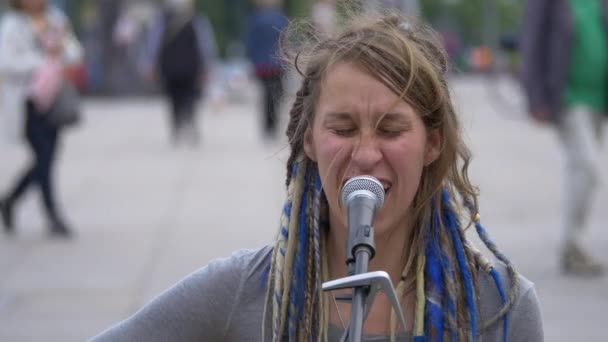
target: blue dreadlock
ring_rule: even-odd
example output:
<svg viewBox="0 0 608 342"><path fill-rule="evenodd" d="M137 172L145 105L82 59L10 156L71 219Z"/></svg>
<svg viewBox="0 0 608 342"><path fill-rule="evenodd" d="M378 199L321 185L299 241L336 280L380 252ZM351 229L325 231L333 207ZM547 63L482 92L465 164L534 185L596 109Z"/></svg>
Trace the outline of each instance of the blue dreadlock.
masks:
<svg viewBox="0 0 608 342"><path fill-rule="evenodd" d="M307 222L306 217L308 201L307 191L305 189L302 193L299 215L298 238L296 252L293 267L294 272L293 274L294 278L291 284L290 293L290 303L288 319L289 325L289 336L294 337L296 332L297 322L301 319L303 310L305 293L305 277L307 250ZM308 190L310 174L308 167L304 176L305 182L303 188Z"/></svg>
<svg viewBox="0 0 608 342"><path fill-rule="evenodd" d="M476 230L481 239L491 250L496 251L495 254L499 260L505 262L508 266L510 263L507 258L503 254L499 252L495 245L490 239L487 233L478 220L476 220L475 223ZM490 274L494 281L500 296L503 306L507 304L507 300L502 280L500 275L493 266L490 271ZM505 313L503 319L503 341L506 342L507 340L508 328L508 315L509 314Z"/></svg>
<svg viewBox="0 0 608 342"><path fill-rule="evenodd" d="M503 341L507 342L508 332L508 314L506 310L513 302L517 294L517 285L518 277L509 259L502 253L498 249L496 245L489 237L487 232L480 222L480 217L471 201L465 200L464 205L474 217L473 219L477 234L488 249L501 261L506 265L512 279L512 290L508 299L505 291L502 278L496 269L491 265L488 271L496 286L504 308L492 319L487 323L490 325L503 314Z"/></svg>
<svg viewBox="0 0 608 342"><path fill-rule="evenodd" d="M436 341L443 341L443 319L442 300L444 296L444 284L442 270L443 264L442 260L443 258L441 248L439 241L439 231L440 227L439 210L433 206L431 216L431 224L427 225L425 232L425 270L427 274L426 295L426 303L425 307L426 313L426 317L425 332L427 336L434 337Z"/></svg>
<svg viewBox="0 0 608 342"><path fill-rule="evenodd" d="M475 341L477 332L477 316L474 292L474 286L471 274L467 260L463 242L458 231L460 227L459 221L450 203L449 193L447 189L443 189L441 195L443 211L443 217L445 226L452 239L456 257L465 289L465 300L470 321L471 329L471 336L469 336L470 340Z"/></svg>

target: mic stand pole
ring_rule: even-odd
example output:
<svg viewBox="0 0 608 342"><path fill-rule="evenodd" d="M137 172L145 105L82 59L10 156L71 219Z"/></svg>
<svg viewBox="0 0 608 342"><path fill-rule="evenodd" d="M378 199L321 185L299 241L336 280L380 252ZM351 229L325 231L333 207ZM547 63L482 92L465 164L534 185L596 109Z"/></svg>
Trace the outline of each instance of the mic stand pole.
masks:
<svg viewBox="0 0 608 342"><path fill-rule="evenodd" d="M347 249L347 262L351 275L346 277L323 283L322 287L323 291L329 291L338 289L353 288L353 296L340 296L339 300L352 302L351 313L349 326L342 337L341 341L361 342L363 322L366 318L375 297L378 292L384 292L389 300L398 317L397 317L405 330L405 321L397 295L389 276L386 272L382 271L368 272L368 264L375 254L374 235L372 226L363 225L358 227L353 227L354 229L349 232L349 239ZM354 275L352 273L354 263Z"/></svg>
<svg viewBox="0 0 608 342"><path fill-rule="evenodd" d="M357 342L361 342L362 331L364 319L364 307L369 291L369 286L356 286L353 290L354 295L352 301L349 331L350 341ZM355 245L355 254L356 258L355 267L355 275L359 275L367 273L369 262L375 253L375 250L372 242L371 244L363 243L359 245ZM373 233L372 235L372 240L373 241Z"/></svg>

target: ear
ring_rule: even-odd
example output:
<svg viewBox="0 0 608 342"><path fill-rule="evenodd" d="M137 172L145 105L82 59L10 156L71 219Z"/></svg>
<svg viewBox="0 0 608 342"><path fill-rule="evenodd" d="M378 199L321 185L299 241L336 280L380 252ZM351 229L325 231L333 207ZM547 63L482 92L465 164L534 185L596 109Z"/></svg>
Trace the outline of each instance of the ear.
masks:
<svg viewBox="0 0 608 342"><path fill-rule="evenodd" d="M425 155L424 165L427 166L434 162L439 156L441 151L442 139L442 135L438 129L433 129L428 133L427 137L427 141Z"/></svg>
<svg viewBox="0 0 608 342"><path fill-rule="evenodd" d="M304 151L308 158L315 162L317 161L315 148L314 147L314 143L312 133L312 131L310 127L308 127L305 132L304 137Z"/></svg>

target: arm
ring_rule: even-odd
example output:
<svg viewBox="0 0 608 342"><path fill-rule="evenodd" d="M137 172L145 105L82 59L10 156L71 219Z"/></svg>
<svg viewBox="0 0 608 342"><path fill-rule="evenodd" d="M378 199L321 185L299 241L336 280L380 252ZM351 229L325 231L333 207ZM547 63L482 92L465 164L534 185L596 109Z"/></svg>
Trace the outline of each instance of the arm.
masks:
<svg viewBox="0 0 608 342"><path fill-rule="evenodd" d="M551 14L549 11L552 0L528 0L526 6L521 39L522 59L522 81L526 94L530 112L548 111L548 100L546 68L548 55L547 41L546 37L550 30L549 23L549 18Z"/></svg>
<svg viewBox="0 0 608 342"><path fill-rule="evenodd" d="M535 288L532 286L522 293L517 301L508 315L509 319L508 336L508 341L535 342L544 340L542 317L540 309L540 305L536 293Z"/></svg>
<svg viewBox="0 0 608 342"><path fill-rule="evenodd" d="M234 258L227 258L214 261L186 278L154 299L131 317L93 338L92 342L179 341L222 341L229 326L236 303L236 295L242 280L242 268Z"/></svg>

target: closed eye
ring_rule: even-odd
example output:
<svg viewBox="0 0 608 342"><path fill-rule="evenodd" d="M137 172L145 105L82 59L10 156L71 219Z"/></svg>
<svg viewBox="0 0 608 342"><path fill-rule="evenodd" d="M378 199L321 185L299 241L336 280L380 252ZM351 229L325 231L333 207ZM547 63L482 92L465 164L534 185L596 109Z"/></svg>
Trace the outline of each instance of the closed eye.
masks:
<svg viewBox="0 0 608 342"><path fill-rule="evenodd" d="M330 130L339 136L348 137L352 136L356 133L357 129L355 128L336 128Z"/></svg>
<svg viewBox="0 0 608 342"><path fill-rule="evenodd" d="M400 136L403 133L411 129L412 125L411 121L406 115L395 113L387 113L381 117L376 129L378 134L382 136L391 138Z"/></svg>
<svg viewBox="0 0 608 342"><path fill-rule="evenodd" d="M379 128L378 130L378 134L382 136L389 137L396 137L400 135L403 131L402 129L390 128Z"/></svg>

